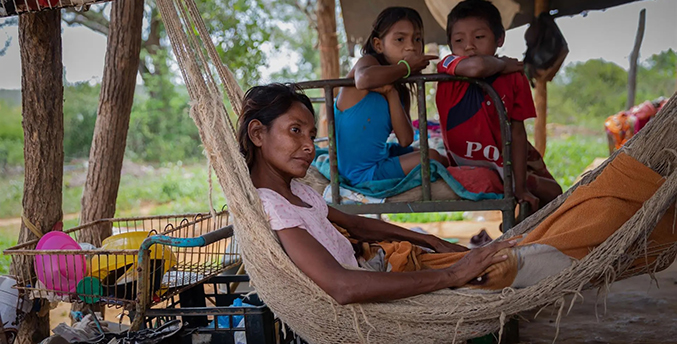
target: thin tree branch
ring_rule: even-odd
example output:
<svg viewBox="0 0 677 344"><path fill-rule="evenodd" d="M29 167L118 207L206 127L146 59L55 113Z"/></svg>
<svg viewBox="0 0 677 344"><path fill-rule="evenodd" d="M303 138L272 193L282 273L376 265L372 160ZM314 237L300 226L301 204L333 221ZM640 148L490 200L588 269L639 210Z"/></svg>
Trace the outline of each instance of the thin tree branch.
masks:
<svg viewBox="0 0 677 344"><path fill-rule="evenodd" d="M294 1L294 5L306 16L311 27L315 30L317 30L317 20L314 9L315 5L315 1L311 0L308 0L305 4L301 4L301 1L297 0L298 1Z"/></svg>
<svg viewBox="0 0 677 344"><path fill-rule="evenodd" d="M69 8L64 11L69 14L61 19L70 26L81 25L86 27L94 31L102 34L108 37L109 31L109 20L100 12L95 11L91 11L79 12L72 8Z"/></svg>

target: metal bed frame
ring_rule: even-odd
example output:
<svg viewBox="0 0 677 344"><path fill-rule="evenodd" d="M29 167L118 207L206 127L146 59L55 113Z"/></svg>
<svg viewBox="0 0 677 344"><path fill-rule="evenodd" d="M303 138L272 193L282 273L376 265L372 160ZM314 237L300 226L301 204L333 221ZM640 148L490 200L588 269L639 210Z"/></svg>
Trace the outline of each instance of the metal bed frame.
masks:
<svg viewBox="0 0 677 344"><path fill-rule="evenodd" d="M339 177L336 146L336 133L334 107L334 89L340 87L355 86L354 79L334 79L302 82L295 84L302 89L324 89L324 98L313 98L312 101L325 104L328 125L328 145L330 164L330 184L332 188L332 206L344 212L355 214L412 213L425 212L501 210L503 222L502 230L506 231L515 225L515 217L516 201L513 188L513 175L511 151L511 125L508 119L504 105L498 94L489 84L482 80L441 74L425 74L402 79L402 83L416 84L418 104L426 104L425 90L425 84L429 82L462 81L479 86L490 98L496 108L499 117L502 139L503 173L503 181L504 191L502 199L477 201L461 200L431 200L430 166L427 123L427 111L426 106L418 106L418 113L420 140L422 190L422 199L417 201L374 204L341 204L339 193Z"/></svg>

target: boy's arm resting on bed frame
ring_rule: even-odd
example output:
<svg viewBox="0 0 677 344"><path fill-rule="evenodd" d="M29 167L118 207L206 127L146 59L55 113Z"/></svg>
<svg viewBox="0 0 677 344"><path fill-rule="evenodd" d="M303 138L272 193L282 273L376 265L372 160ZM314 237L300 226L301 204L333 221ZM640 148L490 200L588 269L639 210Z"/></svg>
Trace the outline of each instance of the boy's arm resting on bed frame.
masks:
<svg viewBox="0 0 677 344"><path fill-rule="evenodd" d="M475 78L485 78L500 73L504 74L521 71L523 70L523 63L516 59L503 56L504 57L498 57L487 55L478 55L462 59L455 68L453 72L454 75Z"/></svg>
<svg viewBox="0 0 677 344"><path fill-rule="evenodd" d="M446 252L460 252L468 250L465 247L447 242L433 235L418 233L392 224L387 222L356 215L348 214L342 212L329 206L329 212L328 217L331 222L335 223L345 229L354 238L358 240L367 242L390 241L407 241L413 244L429 248L441 253Z"/></svg>

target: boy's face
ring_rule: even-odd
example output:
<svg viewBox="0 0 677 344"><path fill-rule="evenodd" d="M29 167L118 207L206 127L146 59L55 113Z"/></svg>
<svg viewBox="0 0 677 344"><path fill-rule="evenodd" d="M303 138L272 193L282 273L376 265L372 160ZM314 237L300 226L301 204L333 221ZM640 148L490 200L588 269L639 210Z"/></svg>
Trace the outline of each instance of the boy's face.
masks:
<svg viewBox="0 0 677 344"><path fill-rule="evenodd" d="M452 53L459 56L491 55L495 55L497 48L503 45L504 39L503 35L497 40L487 21L483 19L475 17L469 17L456 21L453 26L450 40Z"/></svg>

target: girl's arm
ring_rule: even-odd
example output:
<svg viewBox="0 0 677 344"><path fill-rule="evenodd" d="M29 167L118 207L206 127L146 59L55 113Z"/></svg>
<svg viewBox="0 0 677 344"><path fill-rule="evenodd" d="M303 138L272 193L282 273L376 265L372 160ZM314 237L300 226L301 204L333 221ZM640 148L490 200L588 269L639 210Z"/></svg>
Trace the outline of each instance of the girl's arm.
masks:
<svg viewBox="0 0 677 344"><path fill-rule="evenodd" d="M450 243L435 236L415 232L383 221L355 215L347 214L329 206L328 219L346 230L354 238L358 240L367 242L390 241L407 241L417 245L433 249L438 253L451 252L460 252L468 250L465 247Z"/></svg>
<svg viewBox="0 0 677 344"><path fill-rule="evenodd" d="M386 65L381 65L374 56L366 55L358 60L354 68L355 87L359 90L366 90L378 88L392 83L404 77L407 73L407 69L404 64Z"/></svg>
<svg viewBox="0 0 677 344"><path fill-rule="evenodd" d="M523 121L511 120L512 144L512 149L513 169L515 185L515 196L520 201L525 201L529 202L532 208L532 211L536 211L538 208L539 199L532 194L527 188L526 184L527 166L527 136Z"/></svg>
<svg viewBox="0 0 677 344"><path fill-rule="evenodd" d="M407 147L413 143L414 132L409 115L405 111L400 100L398 91L392 86L389 85L384 87L383 96L387 99L389 106L391 121L392 125L400 146Z"/></svg>
<svg viewBox="0 0 677 344"><path fill-rule="evenodd" d="M466 58L459 62L454 71L454 75L476 78L485 78L500 73L506 74L523 70L523 63L516 59L503 56L504 57L498 57L487 55L479 55Z"/></svg>
<svg viewBox="0 0 677 344"><path fill-rule="evenodd" d="M445 288L462 286L476 277L492 265L506 259L506 255L494 256L499 250L513 246L516 242L497 242L471 251L457 263L446 269L399 273L391 272L374 272L344 269L327 250L304 229L296 227L281 230L277 232L281 243L287 254L297 267L340 304L386 301L404 298Z"/></svg>
<svg viewBox="0 0 677 344"><path fill-rule="evenodd" d="M355 79L355 88L362 90L367 90L377 88L386 85L391 84L407 75L408 71L407 67L404 63L389 65L381 65L374 56L368 55L359 59L353 70L353 75ZM437 56L431 55L415 55L405 59L409 64L411 71L411 75L419 72L428 65L430 60L437 58ZM352 77L349 73L348 77Z"/></svg>

